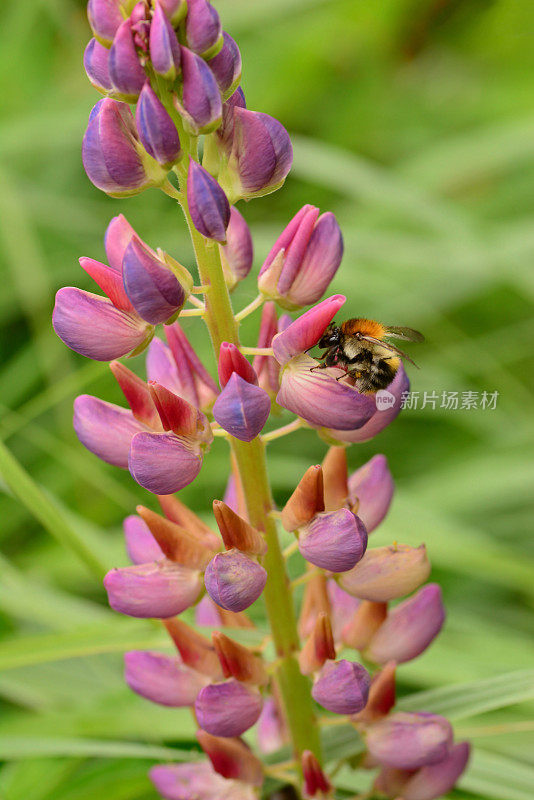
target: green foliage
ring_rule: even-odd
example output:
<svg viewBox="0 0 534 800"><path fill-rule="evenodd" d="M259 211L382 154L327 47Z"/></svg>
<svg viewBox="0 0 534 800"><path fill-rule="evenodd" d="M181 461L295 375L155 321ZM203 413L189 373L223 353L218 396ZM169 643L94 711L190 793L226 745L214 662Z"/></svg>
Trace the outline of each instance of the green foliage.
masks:
<svg viewBox="0 0 534 800"><path fill-rule="evenodd" d="M254 230L258 264L287 220L305 201L336 211L346 238L346 256L332 289L347 294L349 312L421 329L429 341L415 356L421 368L410 373L416 391L499 391L496 410L409 409L376 440L350 449L349 460L354 469L377 451L387 454L398 488L393 510L372 542L427 542L435 579L442 583L449 618L441 636L424 656L399 670L402 707L444 712L454 720L457 736L470 736L477 747L472 763L452 799L529 800L534 796L534 710L532 620L532 439L533 237L534 125L531 104L534 6L529 1L337 0L222 0L216 2L228 30L237 37L244 57L244 86L250 107L277 115L294 135L295 166L283 190L242 209ZM89 109L98 98L84 79L80 57L89 35L81 0L20 0L2 9L3 45L0 52L0 118L1 400L2 476L0 549L2 648L0 654L0 795L7 800L148 800L155 797L145 773L154 761L195 756L193 721L185 712L155 707L128 691L122 681L121 651L133 647L167 646L161 631L151 624L117 617L107 609L99 578L105 566L126 563L120 532L121 519L140 501L154 505L126 474L105 465L83 451L70 428L73 395L86 391L119 400L106 366L87 362L64 348L49 326L54 292L62 284L91 285L76 263L79 255L103 256L102 235L109 218L122 210L150 245L161 245L190 265L192 255L173 203L153 190L129 201L109 200L90 185L81 168L80 142ZM280 503L306 467L321 460L325 445L305 431L270 445L273 486ZM183 491L183 500L208 519L205 497L222 496L228 452L216 441L198 482ZM340 730L329 740L333 754L356 755L360 743ZM365 787L361 775L342 768L337 777L346 797ZM209 363L209 344L196 321L187 320L187 330ZM255 295L253 278L237 293L236 308Z"/></svg>

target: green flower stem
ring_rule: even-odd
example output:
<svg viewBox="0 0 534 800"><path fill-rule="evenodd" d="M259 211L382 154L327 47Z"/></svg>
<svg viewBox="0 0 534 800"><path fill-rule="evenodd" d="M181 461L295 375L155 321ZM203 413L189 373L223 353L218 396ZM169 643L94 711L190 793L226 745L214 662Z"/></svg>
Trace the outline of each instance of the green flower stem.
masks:
<svg viewBox="0 0 534 800"><path fill-rule="evenodd" d="M273 504L267 470L264 444L258 437L248 444L228 436L237 465L251 524L264 533L268 548L262 562L268 575L264 596L273 639L278 656L275 675L280 691L296 758L305 750L312 750L320 760L320 747L319 734L314 711L309 678L301 674L295 655L300 646L292 595L278 538L276 523L271 514ZM202 236L193 226L188 208L186 192L188 159L184 159L176 170L180 183L180 201L189 229L196 257L201 284L210 286L205 295L206 307L204 318L210 335L216 359L222 342L226 341L239 346L238 323L235 319L221 263L218 245ZM196 158L196 147L188 146L189 153Z"/></svg>

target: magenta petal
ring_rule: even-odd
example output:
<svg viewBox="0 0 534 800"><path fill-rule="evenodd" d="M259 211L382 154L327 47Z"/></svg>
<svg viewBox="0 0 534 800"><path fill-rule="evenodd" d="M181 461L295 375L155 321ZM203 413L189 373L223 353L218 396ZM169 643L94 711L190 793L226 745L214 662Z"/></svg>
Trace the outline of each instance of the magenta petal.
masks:
<svg viewBox="0 0 534 800"><path fill-rule="evenodd" d="M195 624L199 626L203 626L215 628L221 626L222 622L220 614L216 606L208 595L206 594L195 607Z"/></svg>
<svg viewBox="0 0 534 800"><path fill-rule="evenodd" d="M184 289L172 271L145 246L138 238L134 237L126 247L123 257L122 266L124 287L129 299L139 315L148 322L154 325L166 321L183 306L186 296Z"/></svg>
<svg viewBox="0 0 534 800"><path fill-rule="evenodd" d="M404 368L401 364L393 380L386 390L381 390L374 395L375 411L367 423L355 430L341 429L332 427L329 432L331 436L343 442L352 443L368 441L379 433L393 421L401 411L403 398L409 389L410 383ZM391 402L385 408L381 405L377 409L377 403L381 404L383 398Z"/></svg>
<svg viewBox="0 0 534 800"><path fill-rule="evenodd" d="M273 339L273 348L275 357L282 366L294 356L303 353L315 346L331 321L346 301L346 297L342 295L335 295L326 299L300 316Z"/></svg>
<svg viewBox="0 0 534 800"><path fill-rule="evenodd" d="M225 798L229 800L256 800L256 793L252 785L236 780L229 780L216 773L209 762L196 762L170 765L158 765L150 769L149 776L156 789L165 800L216 800L216 798Z"/></svg>
<svg viewBox="0 0 534 800"><path fill-rule="evenodd" d="M274 752L279 749L286 743L287 735L284 729L284 724L275 701L272 697L268 697L264 702L261 714L258 721L257 734L258 745L261 752L266 754Z"/></svg>
<svg viewBox="0 0 534 800"><path fill-rule="evenodd" d="M181 56L179 44L174 30L160 2L155 5L151 22L149 39L150 57L154 71L160 75L170 80L174 80L180 67Z"/></svg>
<svg viewBox="0 0 534 800"><path fill-rule="evenodd" d="M234 679L225 682L213 684L204 687L199 693L195 703L195 712L200 726L207 732L215 736L230 737L239 736L257 722L262 709L262 699L258 690L239 682Z"/></svg>
<svg viewBox="0 0 534 800"><path fill-rule="evenodd" d="M124 519L123 526L126 544L127 553L131 561L135 564L142 564L163 559L164 555L159 545L153 536L143 519L136 515L131 515Z"/></svg>
<svg viewBox="0 0 534 800"><path fill-rule="evenodd" d="M199 164L191 158L189 166L187 186L187 199L192 221L196 229L204 236L220 242L226 242L226 232L230 219L230 208L227 197L217 181Z"/></svg>
<svg viewBox="0 0 534 800"><path fill-rule="evenodd" d="M268 418L271 407L271 402L268 394L258 386L249 383L234 372L215 402L213 409L213 415L216 421L230 434L241 441L251 441L260 433Z"/></svg>
<svg viewBox="0 0 534 800"><path fill-rule="evenodd" d="M245 610L261 595L267 579L267 573L263 567L247 555L235 549L216 554L206 567L204 578L207 592L215 603L225 609L236 612Z"/></svg>
<svg viewBox="0 0 534 800"><path fill-rule="evenodd" d="M375 398L361 394L351 386L338 382L324 370L310 371L317 363L310 357L302 355L291 359L282 371L280 389L277 398L278 404L297 414L313 425L331 428L334 424L341 429L351 431L364 425L376 411ZM285 334L282 334L274 339L275 343Z"/></svg>
<svg viewBox="0 0 534 800"><path fill-rule="evenodd" d="M105 92L112 90L113 87L109 73L108 61L109 57L109 50L102 45L95 39L91 39L86 48L84 54L83 62L86 73L91 83L98 91Z"/></svg>
<svg viewBox="0 0 534 800"><path fill-rule="evenodd" d="M79 260L80 265L92 278L100 287L111 301L114 306L120 310L135 313L132 305L124 290L121 271L93 259L82 256Z"/></svg>
<svg viewBox="0 0 534 800"><path fill-rule="evenodd" d="M385 455L377 454L355 472L351 474L348 480L349 496L351 505L358 501L358 515L364 523L368 533L372 532L381 522L387 514L394 492L394 485L392 476L388 467Z"/></svg>
<svg viewBox="0 0 534 800"><path fill-rule="evenodd" d="M158 433L144 432L137 435L132 439L128 466L133 478L143 487L156 494L171 494L183 488L192 482L198 474L202 465L202 448L186 437L176 435L172 433Z"/></svg>
<svg viewBox="0 0 534 800"><path fill-rule="evenodd" d="M230 289L233 289L235 285L249 274L253 261L253 243L251 234L245 219L233 205L230 210L230 220L226 232L226 245L220 247L222 261L226 279Z"/></svg>
<svg viewBox="0 0 534 800"><path fill-rule="evenodd" d="M333 213L327 212L319 217L310 237L298 271L288 291L289 298L300 305L308 305L319 300L332 280L341 262L343 251L343 239L339 225Z"/></svg>
<svg viewBox="0 0 534 800"><path fill-rule="evenodd" d="M183 84L182 103L189 122L196 132L205 133L209 132L217 127L222 117L222 102L220 92L215 77L204 60L186 47L181 48Z"/></svg>
<svg viewBox="0 0 534 800"><path fill-rule="evenodd" d="M175 124L147 80L140 94L136 108L136 123L140 139L146 151L164 167L169 168L181 158L181 146L179 136ZM160 11L161 15L165 17L164 12Z"/></svg>
<svg viewBox="0 0 534 800"><path fill-rule="evenodd" d="M109 55L109 73L114 86L120 93L129 99L134 100L138 97L146 79L145 72L139 61L134 41L131 21L127 18L119 27L115 35Z"/></svg>
<svg viewBox="0 0 534 800"><path fill-rule="evenodd" d="M121 214L112 218L106 230L104 241L107 259L111 268L122 274L122 261L125 250L132 238L137 236L136 232L123 215Z"/></svg>
<svg viewBox="0 0 534 800"><path fill-rule="evenodd" d="M367 702L370 684L370 678L368 673L362 665L342 659L338 661L327 661L320 671L318 678L312 689L312 695L315 700L326 709L339 714L352 714L357 713L363 709Z"/></svg>
<svg viewBox="0 0 534 800"><path fill-rule="evenodd" d="M147 429L144 425L135 419L131 411L88 395L81 395L74 401L74 412L73 427L81 443L90 451L106 462L127 469L130 444L133 436Z"/></svg>
<svg viewBox="0 0 534 800"><path fill-rule="evenodd" d="M381 764L403 770L414 770L429 764L434 764L446 758L452 743L453 734L451 724L443 717L434 714L422 712L396 712L368 726L366 734L366 742L369 754Z"/></svg>
<svg viewBox="0 0 534 800"><path fill-rule="evenodd" d="M205 686L208 679L200 673L182 664L178 657L171 657L158 652L134 650L124 654L125 668L125 681L133 691L151 701L163 705L173 707L185 707L193 705L200 690Z"/></svg>
<svg viewBox="0 0 534 800"><path fill-rule="evenodd" d="M203 54L215 45L221 35L221 25L218 13L208 0L188 0L188 10L185 25L187 43L190 49L199 54Z"/></svg>
<svg viewBox="0 0 534 800"><path fill-rule="evenodd" d="M437 763L420 768L404 785L402 795L405 800L436 800L449 792L454 786L458 779L466 768L470 752L470 746L468 742L462 742L452 747L446 757Z"/></svg>
<svg viewBox="0 0 534 800"><path fill-rule="evenodd" d="M123 20L118 0L88 0L87 7L87 12L90 25L95 35L101 41L105 44L110 45L118 28Z"/></svg>
<svg viewBox="0 0 534 800"><path fill-rule="evenodd" d="M364 554L367 546L367 532L361 520L346 507L332 512L318 514L300 531L299 540L299 550L306 560L318 567L334 572L345 572L351 569L360 561Z"/></svg>
<svg viewBox="0 0 534 800"><path fill-rule="evenodd" d="M177 615L194 604L202 588L202 579L199 572L182 567L168 560L114 569L107 573L104 579L104 585L107 592L110 606L120 613L139 618L167 618Z"/></svg>
<svg viewBox="0 0 534 800"><path fill-rule="evenodd" d="M64 287L57 292L52 321L55 332L66 345L80 354L98 361L107 361L118 358L132 351L143 342L147 335L149 326L137 316L117 309L108 299L73 287Z"/></svg>
<svg viewBox="0 0 534 800"><path fill-rule="evenodd" d="M179 372L169 347L158 337L154 337L147 350L146 367L148 381L156 382L194 405L198 406L192 378L185 370Z"/></svg>
<svg viewBox="0 0 534 800"><path fill-rule="evenodd" d="M216 78L219 88L224 97L231 95L240 81L241 75L242 64L240 51L235 41L227 32L223 32L224 45L217 55L213 57L208 61L208 65Z"/></svg>

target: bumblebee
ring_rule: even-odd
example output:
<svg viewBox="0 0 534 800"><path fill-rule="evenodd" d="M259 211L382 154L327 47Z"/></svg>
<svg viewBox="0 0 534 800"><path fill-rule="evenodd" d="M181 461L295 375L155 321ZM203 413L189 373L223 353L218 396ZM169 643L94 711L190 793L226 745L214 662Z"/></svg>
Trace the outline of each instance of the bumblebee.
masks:
<svg viewBox="0 0 534 800"><path fill-rule="evenodd" d="M408 355L387 340L392 337L414 342L424 342L424 335L408 327L386 326L376 321L362 318L352 318L339 325L331 323L322 336L317 346L325 351L320 357L321 364L311 369L321 369L333 367L345 370L336 380L340 380L348 376L357 390L365 394L372 394L387 387L393 380L403 358L417 366Z"/></svg>

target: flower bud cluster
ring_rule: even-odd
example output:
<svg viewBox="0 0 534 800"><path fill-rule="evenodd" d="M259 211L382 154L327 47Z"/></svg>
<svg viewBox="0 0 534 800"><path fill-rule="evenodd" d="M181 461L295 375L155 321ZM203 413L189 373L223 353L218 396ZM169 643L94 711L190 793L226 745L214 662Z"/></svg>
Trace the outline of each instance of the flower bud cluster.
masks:
<svg viewBox="0 0 534 800"><path fill-rule="evenodd" d="M429 582L430 565L424 544L368 547L369 537L387 514L395 489L385 456L378 455L349 475L345 446L374 437L396 417L408 380L401 366L388 388L395 401L383 412L372 397L339 380L338 368L314 369L318 364L309 354L346 301L340 294L321 301L342 260L343 240L335 215L306 204L290 221L271 248L257 276L259 298L220 329L215 285L202 279L197 288L188 270L168 254L145 243L122 215L112 218L105 237L106 264L87 257L79 261L106 296L67 286L58 292L53 317L55 332L73 351L107 362L125 398L126 407L83 394L74 403L74 429L86 448L106 462L128 470L136 482L158 498L162 514L142 504L123 522L129 565L112 569L103 579L111 608L130 617L160 619L173 643L173 652L133 650L125 654L125 681L137 695L161 706L191 708L198 724L197 740L210 761L152 767L150 777L159 794L170 800L213 799L255 800L264 781L265 765L242 737L256 725L257 751L272 754L296 740L286 695L296 677L314 715L342 714L365 744L363 767L377 769L375 791L406 800L433 800L450 789L467 764L468 744L454 744L450 723L436 714L395 710L395 666L420 656L444 625L444 611L439 586ZM199 266L203 255L216 263L224 299L252 270L253 248L250 230L234 203L273 192L283 183L292 163L291 141L281 123L266 114L247 109L240 83L242 61L235 41L222 30L217 10L206 0L88 0L88 17L94 36L85 50L84 65L90 81L104 96L93 109L83 143L83 162L91 182L112 196L130 196L155 185L180 201L190 228ZM279 431L261 434L271 414L283 408L297 415L294 425L314 428L331 445L322 464L307 468L279 513L273 508L268 490L260 514L252 514L251 477L238 470L236 453L258 453ZM273 561L284 564L273 529L276 516L297 541L284 554L298 552L303 572L292 586L281 570L290 604L297 584L305 583L297 631L293 620L272 619L271 635L277 645L275 625L293 625L292 641L268 664L269 642L257 648L244 646L233 629L254 629L259 618L253 604L273 601ZM213 500L212 517L207 523L173 495L195 480L216 435L230 442L234 456L224 500ZM333 797L332 778L313 744L298 748L292 776L302 783L305 797ZM217 348L217 382L205 367L182 328L183 316L203 316ZM263 306L256 348L243 348L232 334L245 314ZM116 360L146 351L146 380ZM313 305L294 320L276 309L294 310ZM202 162L197 157L197 136L204 136ZM165 340L154 334L162 323Z"/></svg>

